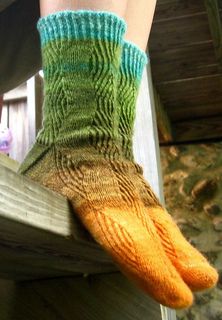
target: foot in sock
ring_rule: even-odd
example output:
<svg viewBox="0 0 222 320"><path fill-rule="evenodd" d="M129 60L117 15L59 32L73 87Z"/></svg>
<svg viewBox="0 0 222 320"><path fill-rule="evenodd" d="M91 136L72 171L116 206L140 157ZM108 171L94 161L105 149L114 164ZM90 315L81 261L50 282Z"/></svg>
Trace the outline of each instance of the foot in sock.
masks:
<svg viewBox="0 0 222 320"><path fill-rule="evenodd" d="M211 267L205 258L184 238L179 229L171 217L161 205L148 184L143 178L141 169L138 165L134 164L137 169L137 173L128 177L134 184L136 190L140 193L140 197L146 208L147 215L152 219L165 251L167 255L188 286L194 291L206 289L215 285L218 279L218 275L215 269ZM122 141L122 149L126 159L133 164L132 140L136 100L143 69L147 61L146 55L139 48L126 41L123 46L122 56L122 60L120 68L117 100L118 100L120 124L119 125L119 131Z"/></svg>
<svg viewBox="0 0 222 320"><path fill-rule="evenodd" d="M118 117L116 105L117 80L121 53L122 39L125 27L124 22L113 14L87 11L72 12L66 11L50 15L41 19L38 25L41 37L45 86L44 113L43 128L38 135L36 142L21 166L19 172L68 198L74 211L99 244L109 253L122 271L129 278L136 284L159 302L173 308L181 308L189 306L192 302L192 293L166 255L151 219L145 213L145 208L138 195L134 190L134 186L128 176L136 173L134 166L123 159L118 140Z"/></svg>

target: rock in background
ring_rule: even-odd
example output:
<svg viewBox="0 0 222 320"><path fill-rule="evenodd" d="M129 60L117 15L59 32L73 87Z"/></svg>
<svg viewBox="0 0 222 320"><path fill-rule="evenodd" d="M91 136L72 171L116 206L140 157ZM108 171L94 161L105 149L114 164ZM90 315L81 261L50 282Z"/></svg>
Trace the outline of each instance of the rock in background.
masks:
<svg viewBox="0 0 222 320"><path fill-rule="evenodd" d="M216 288L204 292L200 294L195 294L195 303L191 309L177 312L177 316L179 320L222 320L222 143L213 143L211 144L196 144L179 146L161 147L161 157L163 173L165 199L167 208L174 218L188 240L203 253L218 270L220 274L220 280Z"/></svg>

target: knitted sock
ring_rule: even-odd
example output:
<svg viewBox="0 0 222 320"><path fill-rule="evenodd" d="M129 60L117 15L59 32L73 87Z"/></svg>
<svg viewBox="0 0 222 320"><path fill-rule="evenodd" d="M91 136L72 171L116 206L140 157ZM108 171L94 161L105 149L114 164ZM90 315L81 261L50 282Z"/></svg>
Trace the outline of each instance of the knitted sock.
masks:
<svg viewBox="0 0 222 320"><path fill-rule="evenodd" d="M171 217L162 206L152 191L149 185L144 179L142 175L142 170L136 164L137 170L137 174L131 177L131 181L133 181L136 189L139 191L141 198L146 208L147 215L152 219L165 251L167 255L184 280L193 291L206 289L215 285L219 276L216 271L198 251L188 243ZM136 100L143 69L147 61L146 55L137 47L127 42L123 45L122 62L119 75L118 95L118 99L120 118L119 130L122 140L122 148L126 159L133 161L132 141L133 129L135 114Z"/></svg>
<svg viewBox="0 0 222 320"><path fill-rule="evenodd" d="M122 46L122 39L125 27L124 22L114 15L102 12L80 11L66 11L47 16L39 20L38 27L41 36L45 89L45 96L43 114L43 128L38 135L36 143L27 156L20 169L21 173L68 198L74 211L95 239L112 257L122 271L142 289L162 304L175 308L180 308L188 306L192 303L192 294L166 255L163 249L151 219L144 214L144 206L135 192L134 187L127 175L135 169L123 160L118 143L118 115L116 105L117 80Z"/></svg>

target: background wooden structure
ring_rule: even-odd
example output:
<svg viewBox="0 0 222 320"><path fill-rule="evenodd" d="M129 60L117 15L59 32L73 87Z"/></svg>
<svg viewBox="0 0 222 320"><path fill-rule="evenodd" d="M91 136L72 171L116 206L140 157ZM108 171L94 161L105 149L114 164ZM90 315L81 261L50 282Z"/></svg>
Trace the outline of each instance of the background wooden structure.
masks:
<svg viewBox="0 0 222 320"><path fill-rule="evenodd" d="M171 122L172 143L176 143L220 139L222 139L222 127L220 124L222 120L222 4L222 0L157 0L157 5L149 43L149 49L154 83L162 104L168 117L168 122ZM160 135L161 143L166 144L170 142L170 139ZM160 129L164 127L162 122Z"/></svg>

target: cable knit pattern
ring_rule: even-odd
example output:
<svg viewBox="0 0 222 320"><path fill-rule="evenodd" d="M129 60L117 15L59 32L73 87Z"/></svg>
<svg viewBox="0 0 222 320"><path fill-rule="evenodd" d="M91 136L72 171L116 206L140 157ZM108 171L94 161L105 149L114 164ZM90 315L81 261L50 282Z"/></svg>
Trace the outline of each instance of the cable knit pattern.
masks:
<svg viewBox="0 0 222 320"><path fill-rule="evenodd" d="M41 19L38 24L42 45L43 66L45 77L45 95L43 113L43 127L38 136L35 144L28 154L24 162L21 166L19 172L49 188L67 197L75 213L95 239L111 256L122 272L138 286L162 304L175 308L180 308L188 306L192 303L192 294L166 255L151 219L145 213L145 208L129 177L138 173L135 165L123 158L118 132L119 124L118 110L116 106L117 84L125 23L120 19L109 13L101 13L85 11L75 12L65 11Z"/></svg>
<svg viewBox="0 0 222 320"><path fill-rule="evenodd" d="M139 191L141 199L146 208L146 214L153 222L166 254L187 284L193 291L197 291L209 288L215 285L218 279L218 275L215 269L211 267L205 258L192 246L188 243L171 217L161 205L149 185L144 179L142 175L142 170L137 166L138 169L136 174L132 173L129 178L134 184L135 190ZM118 90L118 107L120 120L119 125L119 133L121 137L122 144L122 148L124 155L127 160L133 160L132 140L133 130L136 108L136 101L138 90L144 67L147 62L145 53L137 47L129 42L125 42L123 46L122 61L120 68Z"/></svg>

